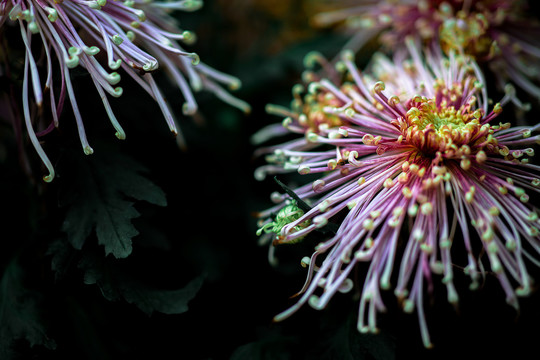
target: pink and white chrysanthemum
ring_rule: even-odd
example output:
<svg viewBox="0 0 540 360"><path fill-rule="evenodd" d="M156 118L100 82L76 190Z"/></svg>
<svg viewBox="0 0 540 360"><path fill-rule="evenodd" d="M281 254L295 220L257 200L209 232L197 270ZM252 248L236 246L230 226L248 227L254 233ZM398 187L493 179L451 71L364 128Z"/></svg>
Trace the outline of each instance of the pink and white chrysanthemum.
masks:
<svg viewBox="0 0 540 360"><path fill-rule="evenodd" d="M447 58L439 51L419 51L419 45L407 39L408 57L391 59L376 54L368 73L361 73L354 64L352 52L346 50L336 68L343 73L339 82L324 78L309 83L303 100L296 87L292 110L270 108L286 117L282 124L289 132L300 136L284 144L260 149L270 163L257 170L257 177L275 173L297 171L301 174L321 174L317 180L291 190L299 197L291 202L290 194L272 194L277 205L261 213L260 234L271 238L275 244L293 243L331 225L337 229L329 239L317 245L312 256L301 261L310 269L296 305L277 316L276 320L287 318L306 303L317 309L324 308L335 294L358 287L360 294L358 328L360 332L375 332L377 328L377 313L385 310L381 293L392 288L406 312L417 311L423 341L426 347L431 346L423 305L426 290L438 279L446 286L448 302L458 303L458 292L453 283L455 265L462 266L474 289L484 273L491 271L498 279L506 295L507 302L517 308L519 297L530 293L532 280L526 268L531 262L540 265L534 258L540 251L540 240L538 210L529 203L529 197L540 192L540 167L529 162L540 136L534 134L540 127L513 127L508 123L495 122L509 99L508 95L490 107L482 74L475 62L452 51ZM359 263L369 264L363 283L353 284L351 273ZM453 255L460 251L467 263L454 265ZM300 199L310 208L300 208Z"/></svg>
<svg viewBox="0 0 540 360"><path fill-rule="evenodd" d="M325 26L345 21L345 28L354 34L352 43L359 47L380 33L379 41L388 49L395 49L402 46L407 36L414 36L427 43L432 42L440 44L445 51L455 50L473 56L478 63L487 63L497 78L501 87L510 81L527 92L535 98L540 99L540 26L539 21L528 13L526 1L498 0L428 0L415 1L403 0L398 1L388 0L379 1L365 0L342 1L340 5L332 5L333 9L319 13L313 20L315 24Z"/></svg>
<svg viewBox="0 0 540 360"><path fill-rule="evenodd" d="M43 179L50 182L54 176L54 169L40 144L39 135L44 135L59 125L59 118L67 98L70 103L77 124L80 140L85 154L91 154L93 150L88 141L70 75L70 71L76 67L83 68L91 77L118 138L125 139L125 133L115 115L107 97L120 97L124 90L118 86L122 74L127 74L157 102L172 133L177 136L178 131L175 118L152 73L159 68L164 70L173 83L177 85L185 100L182 111L186 115L193 115L199 108L192 92L209 90L226 102L248 112L250 107L244 102L230 95L221 85L237 90L241 82L236 78L218 71L200 62L198 54L183 49L182 44L193 44L196 34L180 28L170 12L175 10L194 11L203 6L200 0L157 1L139 0L112 1L96 0L0 0L0 31L9 25L18 26L25 49L21 99L23 116L30 140L50 173ZM45 103L50 110L51 123L37 134L35 130ZM9 66L6 61L0 68L4 74L9 75Z"/></svg>

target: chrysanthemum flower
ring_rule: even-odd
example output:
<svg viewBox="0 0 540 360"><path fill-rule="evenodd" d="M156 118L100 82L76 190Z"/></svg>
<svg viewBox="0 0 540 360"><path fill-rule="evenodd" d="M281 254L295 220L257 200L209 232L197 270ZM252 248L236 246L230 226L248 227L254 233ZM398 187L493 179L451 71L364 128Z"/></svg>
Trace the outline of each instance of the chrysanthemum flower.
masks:
<svg viewBox="0 0 540 360"><path fill-rule="evenodd" d="M174 10L192 11L202 7L202 0L161 1L143 0L110 1L104 0L0 0L0 29L5 30L8 25L17 25L25 49L21 98L23 118L31 141L49 172L44 181L51 181L54 176L54 168L40 145L39 136L47 133L59 125L59 119L67 98L70 104L77 124L80 140L85 154L91 154L93 150L86 138L83 118L76 99L77 90L73 88L70 71L76 67L83 68L91 77L118 138L125 139L125 133L115 115L107 97L120 97L124 90L118 86L122 74L129 75L157 102L172 133L179 134L174 117L153 75L158 68L164 70L173 83L177 85L185 100L182 111L186 115L193 115L198 109L193 91L208 90L226 102L248 112L249 107L246 103L230 95L220 84L236 89L241 85L238 79L218 71L200 62L196 53L186 51L182 44L192 44L196 38L192 32L181 29L170 12ZM5 52L0 69L6 76L10 76L10 52ZM50 111L51 123L43 125L42 113L46 103ZM40 132L36 134L35 128L41 124Z"/></svg>
<svg viewBox="0 0 540 360"><path fill-rule="evenodd" d="M508 100L508 96L491 106L482 74L475 62L452 51L447 58L440 51L420 52L419 45L408 39L409 56L403 59L399 54L392 60L380 54L375 56L369 72L361 73L354 64L352 52L346 50L336 68L342 72L343 80L335 81L335 74L310 83L304 97L300 97L300 88L295 88L292 111L271 106L270 110L287 116L283 123L288 133L301 135L282 145L260 149L267 154L268 164L258 169L256 176L295 171L319 178L284 194L272 194L277 205L261 213L260 235L272 237L274 244L293 243L315 231L333 228L328 240L317 245L311 257L301 260L309 269L306 282L295 305L275 318L280 320L288 317L306 303L317 309L324 308L336 292L348 291L358 285L360 292L358 326L359 332L375 332L377 328L377 313L385 310L381 294L392 287L405 312L417 311L423 342L428 348L431 344L423 308L424 292L438 279L446 285L448 302L458 303L458 292L454 285L454 254L459 253L465 275L470 278L472 288L476 288L482 275L490 271L497 277L506 295L506 301L517 309L518 297L530 293L532 280L527 270L528 260L540 265L533 255L540 253L540 240L538 210L529 203L529 197L540 192L540 167L529 162L540 136L532 136L540 127L513 127L508 123L495 122ZM360 263L368 264L368 269L361 284L353 284L351 272Z"/></svg>
<svg viewBox="0 0 540 360"><path fill-rule="evenodd" d="M346 1L342 2L341 8L320 12L314 19L314 24L327 25L345 21L345 28L353 33L355 46L361 46L378 34L380 42L388 49L395 49L401 47L406 36L414 36L427 43L434 42L440 44L446 52L456 50L472 56L480 63L487 62L502 86L511 81L537 99L540 99L540 68L538 64L540 60L540 22L528 13L526 1L497 0L461 0L381 1L359 0L355 2Z"/></svg>

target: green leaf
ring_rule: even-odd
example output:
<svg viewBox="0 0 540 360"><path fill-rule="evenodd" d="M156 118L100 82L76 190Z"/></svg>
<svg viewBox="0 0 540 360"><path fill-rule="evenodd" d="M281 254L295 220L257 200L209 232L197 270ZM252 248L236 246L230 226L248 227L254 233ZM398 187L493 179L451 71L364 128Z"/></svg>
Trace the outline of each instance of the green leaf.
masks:
<svg viewBox="0 0 540 360"><path fill-rule="evenodd" d="M40 321L39 306L39 295L34 291L27 289L23 286L23 276L22 269L15 259L6 268L0 282L0 359L6 359L12 357L12 350L11 348L15 340L23 339L27 340L31 346L42 345L49 349L54 349L56 346L55 342L47 337L44 326Z"/></svg>
<svg viewBox="0 0 540 360"><path fill-rule="evenodd" d="M104 246L106 255L111 254L117 258L124 258L130 255L132 251L132 239L139 233L131 222L141 214L134 208L135 201L140 200L161 206L167 205L165 195L161 189L141 174L146 169L132 159L114 149L102 148L93 155L71 161L67 169L65 186L63 196L65 203L69 205L62 229L67 235L69 241L77 249L81 249L94 229L99 243Z"/></svg>
<svg viewBox="0 0 540 360"><path fill-rule="evenodd" d="M75 262L77 250L76 250L69 244L65 238L58 238L51 242L46 252L46 255L51 256L51 269L55 276L55 280L61 279L67 272L71 265Z"/></svg>
<svg viewBox="0 0 540 360"><path fill-rule="evenodd" d="M133 207L133 203L120 199L109 198L102 206L98 206L95 219L96 233L99 244L104 245L106 254L112 253L116 258L124 258L130 255L132 251L132 238L139 234L131 222L131 220L139 216L139 212Z"/></svg>
<svg viewBox="0 0 540 360"><path fill-rule="evenodd" d="M363 334L358 331L356 325L356 313L345 315L345 317L339 316L331 317L332 313L324 318L324 324L322 330L324 333L324 339L314 351L320 359L352 360L361 359L388 360L395 360L395 342L392 336L381 330L378 334Z"/></svg>
<svg viewBox="0 0 540 360"><path fill-rule="evenodd" d="M286 360L292 358L291 351L291 346L293 342L292 338L279 335L271 335L266 338L253 342L245 344L237 348L233 353L230 360Z"/></svg>
<svg viewBox="0 0 540 360"><path fill-rule="evenodd" d="M110 261L101 257L89 254L85 254L80 262L79 267L85 272L84 281L87 284L96 284L100 289L104 297L110 301L116 301L123 298L127 302L135 305L144 312L149 315L155 311L166 314L180 314L187 311L189 301L193 299L201 287L203 282L204 277L200 276L190 281L187 285L180 289L158 289L143 282L135 278L131 272L116 261Z"/></svg>
<svg viewBox="0 0 540 360"><path fill-rule="evenodd" d="M188 302L193 299L201 287L203 282L203 277L200 276L190 281L185 287L180 289L170 290L155 289L147 287L131 287L123 289L123 295L127 302L135 304L145 313L150 314L155 311L166 314L180 314L188 311Z"/></svg>

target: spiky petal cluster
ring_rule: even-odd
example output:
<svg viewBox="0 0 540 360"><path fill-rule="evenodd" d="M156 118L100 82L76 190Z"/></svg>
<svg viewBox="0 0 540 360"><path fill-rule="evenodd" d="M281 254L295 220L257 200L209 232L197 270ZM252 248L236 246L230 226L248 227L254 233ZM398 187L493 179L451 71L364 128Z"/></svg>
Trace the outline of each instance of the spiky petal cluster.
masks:
<svg viewBox="0 0 540 360"><path fill-rule="evenodd" d="M329 25L345 20L347 29L355 34L352 42L358 47L380 33L379 41L388 49L395 49L401 46L406 36L414 36L426 43L433 42L440 44L445 51L456 50L472 56L479 62L487 62L497 77L501 87L509 80L540 100L540 69L538 65L540 58L540 23L528 13L526 1L496 0L460 0L382 1L358 0L356 6L349 6L350 2L343 4L336 9L319 13L314 19L314 23L320 25Z"/></svg>
<svg viewBox="0 0 540 360"><path fill-rule="evenodd" d="M530 135L540 127L515 127L495 121L508 97L488 110L488 100L483 77L474 61L451 52L448 58L435 51L421 53L413 41L407 39L409 57L391 60L381 55L376 56L368 73L362 74L355 66L351 52L346 51L336 67L344 71L344 81L336 83L324 78L309 84L304 106L299 106L298 99L292 102L297 111L284 111L286 128L302 137L281 146L270 147L267 160L274 163L259 169L258 175L296 170L301 174L321 174L319 179L293 190L309 207L272 235L275 243L289 243L301 237L308 239L311 232L336 227L335 235L317 245L310 259L302 261L310 266L307 279L297 303L275 319L285 319L306 303L322 309L338 291L348 291L355 285L361 287L358 328L362 332L376 332L376 313L385 310L381 293L391 287L406 312L417 311L423 340L426 347L431 345L423 307L424 291L440 278L446 286L448 301L456 304L459 296L453 284L454 272L453 252L462 252L467 260L462 265L474 289L485 271L492 271L499 280L509 304L518 307L517 297L530 293L531 281L525 261L540 253L540 242L538 210L528 202L530 194L538 195L540 167L529 163L528 159L534 152L531 146L539 142L539 136ZM277 205L261 214L262 226L270 221L273 214L288 204L289 194L273 194ZM353 270L359 262L370 265L362 283L354 284L350 278ZM309 124L311 106L305 105L323 98L318 114L319 126L314 130Z"/></svg>
<svg viewBox="0 0 540 360"><path fill-rule="evenodd" d="M107 96L120 97L124 91L118 86L121 76L119 70L133 78L158 104L171 131L177 136L178 132L174 117L152 73L160 67L179 88L185 100L182 111L186 115L193 115L198 109L192 91L208 90L232 105L248 111L249 106L242 101L233 97L218 84L224 84L233 90L240 86L239 79L219 72L200 62L197 54L184 50L181 44L192 44L196 38L192 32L180 29L169 11L175 10L192 11L202 7L202 0L184 0L168 2L139 0L112 1L102 0L0 0L0 30L9 25L18 26L25 49L22 91L22 106L24 121L31 141L49 172L44 181L51 181L54 176L54 169L40 144L34 128L44 105L48 100L51 111L52 122L41 135L58 126L60 114L67 98L71 104L83 150L90 155L93 151L87 140L82 118L69 72L76 67L83 68L90 76L119 139L125 139L125 133L114 114ZM0 67L4 73L9 74L9 53L5 53L6 59Z"/></svg>

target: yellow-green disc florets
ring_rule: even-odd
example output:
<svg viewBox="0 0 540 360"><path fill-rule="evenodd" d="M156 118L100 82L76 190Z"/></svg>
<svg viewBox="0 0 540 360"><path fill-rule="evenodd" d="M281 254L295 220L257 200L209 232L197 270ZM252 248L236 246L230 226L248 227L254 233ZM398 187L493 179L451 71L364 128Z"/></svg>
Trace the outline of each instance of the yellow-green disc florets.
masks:
<svg viewBox="0 0 540 360"><path fill-rule="evenodd" d="M456 93L461 91L455 90L444 95L440 94L434 98L429 99L425 97L417 96L410 101L404 122L400 125L403 137L409 144L415 147L424 155L432 155L439 152L443 154L448 158L467 156L481 150L488 145L496 146L496 140L491 135L494 131L489 125L480 123L484 115L482 110L473 108L474 99L458 107L454 105L453 99L459 98Z"/></svg>
<svg viewBox="0 0 540 360"><path fill-rule="evenodd" d="M314 82L309 86L310 91L302 97L298 92L294 94L295 98L293 105L294 110L300 113L298 117L299 124L309 132L319 133L322 128L330 128L342 126L343 122L338 116L325 112L325 107L338 108L344 104L330 92L318 87L318 83Z"/></svg>

